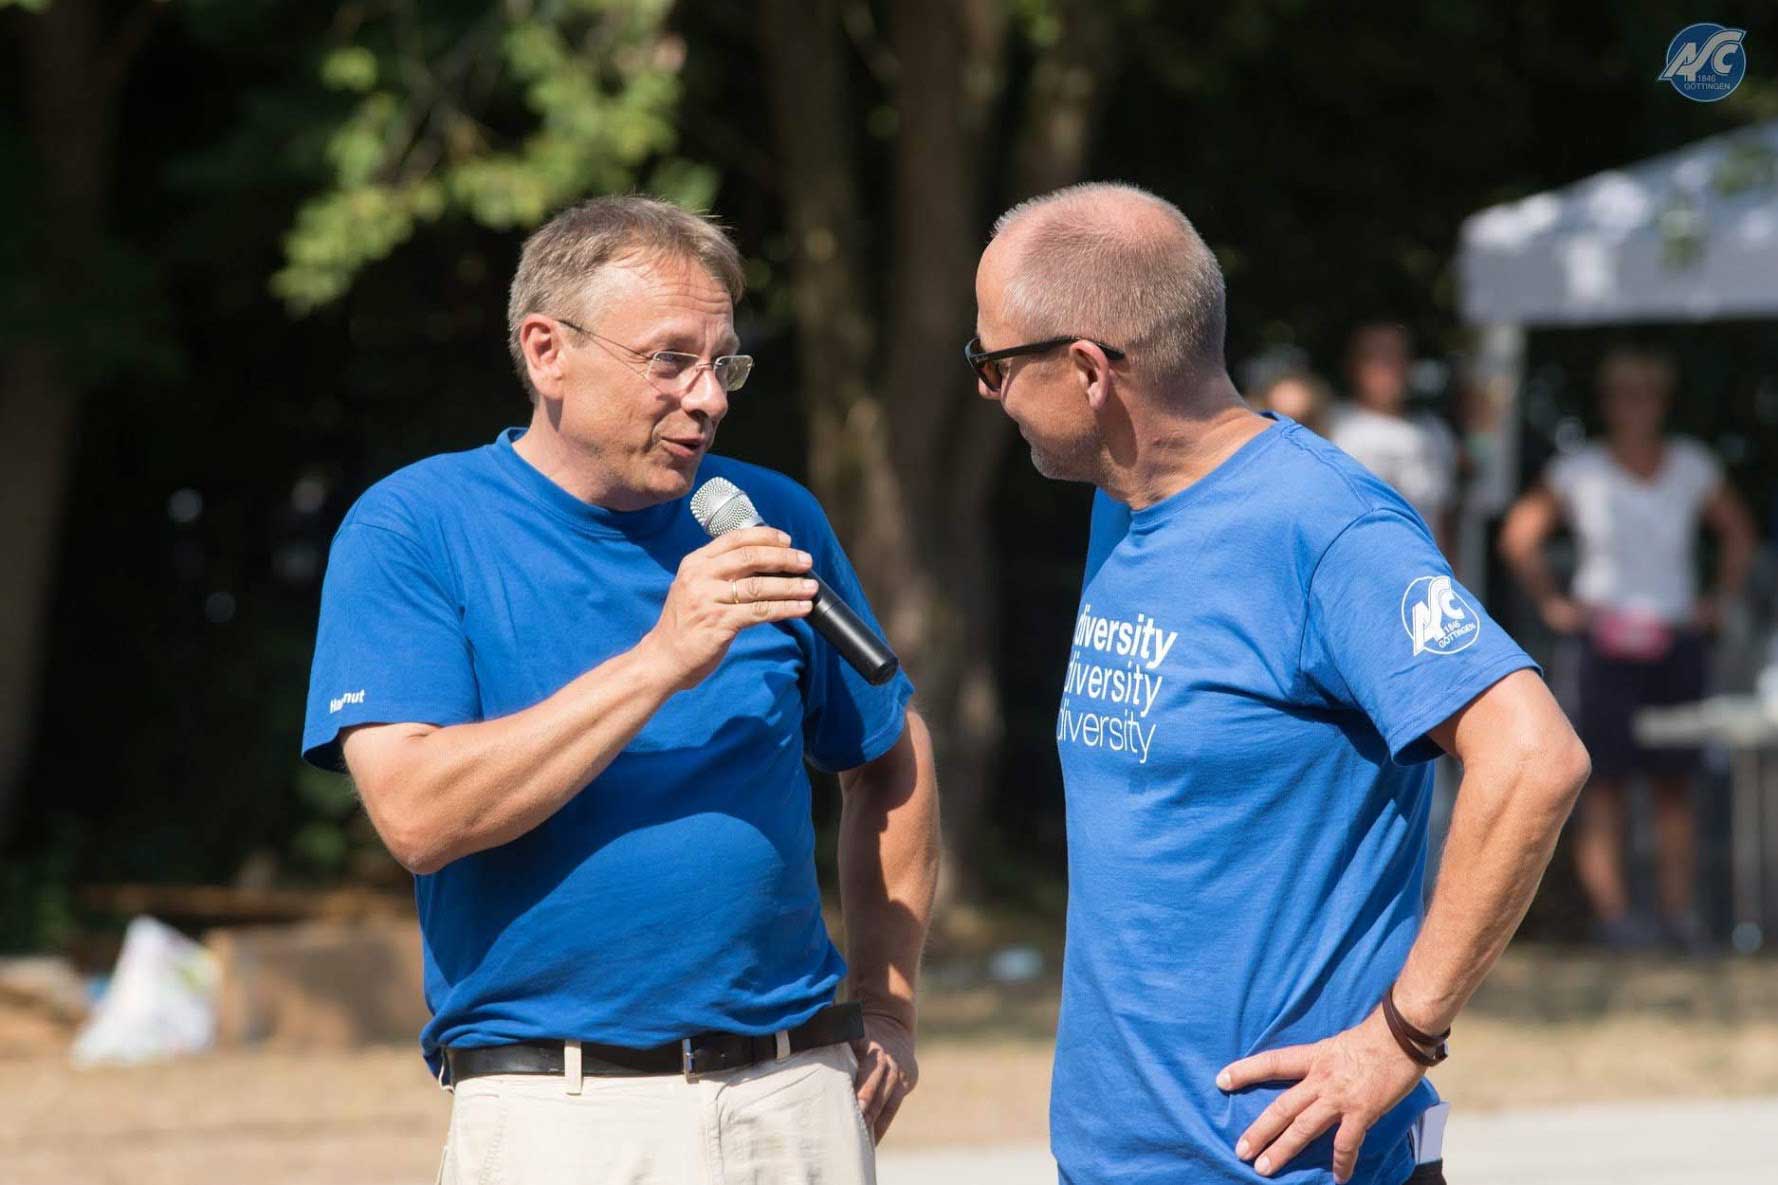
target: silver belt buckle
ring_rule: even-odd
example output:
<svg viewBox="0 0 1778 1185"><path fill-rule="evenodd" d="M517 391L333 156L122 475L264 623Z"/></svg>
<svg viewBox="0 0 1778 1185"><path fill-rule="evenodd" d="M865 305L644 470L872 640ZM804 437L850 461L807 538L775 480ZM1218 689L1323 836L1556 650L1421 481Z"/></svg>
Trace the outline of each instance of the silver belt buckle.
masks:
<svg viewBox="0 0 1778 1185"><path fill-rule="evenodd" d="M685 1080L689 1083L694 1083L698 1080L695 1068L694 1055L691 1038L687 1037L681 1041L682 1051L682 1064Z"/></svg>

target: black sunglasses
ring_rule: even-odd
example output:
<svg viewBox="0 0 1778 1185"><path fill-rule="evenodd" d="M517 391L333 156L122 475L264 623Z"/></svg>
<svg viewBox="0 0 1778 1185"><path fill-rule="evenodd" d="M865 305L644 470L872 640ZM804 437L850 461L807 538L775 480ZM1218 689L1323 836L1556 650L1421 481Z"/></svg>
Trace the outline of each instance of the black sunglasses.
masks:
<svg viewBox="0 0 1778 1185"><path fill-rule="evenodd" d="M1098 346L1111 361L1121 361L1125 356L1124 351L1096 340L1075 335L1053 338L992 351L982 351L979 336L971 339L964 348L964 355L967 363L980 381L990 392L998 392L1005 379L1004 360L1012 357L1045 353L1079 341L1088 341Z"/></svg>

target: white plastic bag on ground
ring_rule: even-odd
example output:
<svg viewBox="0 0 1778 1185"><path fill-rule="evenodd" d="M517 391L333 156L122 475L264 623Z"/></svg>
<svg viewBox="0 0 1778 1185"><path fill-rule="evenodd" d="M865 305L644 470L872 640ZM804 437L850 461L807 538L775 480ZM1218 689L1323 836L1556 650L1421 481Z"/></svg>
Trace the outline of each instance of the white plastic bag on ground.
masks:
<svg viewBox="0 0 1778 1185"><path fill-rule="evenodd" d="M207 1049L214 1042L217 975L214 957L201 946L166 925L144 915L130 922L109 988L74 1041L72 1054L76 1065L137 1062Z"/></svg>

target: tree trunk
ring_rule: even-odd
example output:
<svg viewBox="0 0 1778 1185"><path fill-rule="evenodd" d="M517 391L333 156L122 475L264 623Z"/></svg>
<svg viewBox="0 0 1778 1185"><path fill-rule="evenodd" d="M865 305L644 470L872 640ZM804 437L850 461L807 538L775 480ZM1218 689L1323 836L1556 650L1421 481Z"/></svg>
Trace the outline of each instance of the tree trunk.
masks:
<svg viewBox="0 0 1778 1185"><path fill-rule="evenodd" d="M867 275L864 218L855 181L856 165L846 64L839 51L839 0L766 0L762 5L762 39L770 62L771 99L783 167L784 199L792 240L791 289L798 327L800 394L810 424L810 482L825 503L867 583L874 588L895 574L906 547L906 524L897 484L879 485L887 468L885 434L876 428L882 410L868 382L876 351L875 320L860 278ZM891 634L900 637L895 621L885 620Z"/></svg>
<svg viewBox="0 0 1778 1185"><path fill-rule="evenodd" d="M1079 182L1088 163L1088 155L1110 86L1122 62L1113 7L1096 0L1063 0L1056 13L1060 33L1035 66L1026 101L1016 152L1013 201Z"/></svg>
<svg viewBox="0 0 1778 1185"><path fill-rule="evenodd" d="M988 127L998 106L1003 80L1006 6L998 0L914 0L894 6L891 32L900 68L895 97L899 121L891 202L894 232L888 299L889 336L883 365L895 417L890 432L897 472L910 496L920 578L910 610L920 618L919 672L944 787L945 897L950 900L977 896L981 834L1002 728L996 669L999 618L994 541L988 522L988 505L1007 446L1010 427L996 406L977 398L960 350L974 330L974 270L986 238Z"/></svg>
<svg viewBox="0 0 1778 1185"><path fill-rule="evenodd" d="M9 831L30 754L37 714L50 595L58 566L58 546L73 459L82 391L60 342L34 341L13 352L0 370L0 539L6 540L7 558L0 570L0 708L0 842ZM105 39L96 0L56 0L38 15L21 17L27 121L40 159L36 204L42 232L35 236L35 287L40 307L67 313L50 321L59 329L77 314L84 290L93 283L103 249L119 86L123 70L147 29L143 12L135 12L119 34Z"/></svg>
<svg viewBox="0 0 1778 1185"><path fill-rule="evenodd" d="M57 543L71 460L76 401L54 350L31 344L14 351L0 371L0 539L6 540L7 561L0 565L0 648L0 844L5 841L18 799L35 729L49 602L57 564Z"/></svg>
<svg viewBox="0 0 1778 1185"><path fill-rule="evenodd" d="M851 124L852 98L838 0L763 0L762 24L793 247L791 281L798 320L803 395L811 427L811 483L832 514L897 650L913 673L934 739L943 788L947 901L973 895L984 819L1002 729L996 663L999 617L990 503L1011 437L999 408L976 397L960 351L974 324L973 278L989 215L988 138L1002 88L1006 6L998 0L905 0L893 9L894 93L898 122L892 190L885 203L892 228L883 334L874 333L875 303L859 278L871 275ZM1099 88L1080 64L1111 38L1076 39L1080 26L1108 27L1110 18L1081 0L1063 8L1064 36L1039 64L1019 146L1016 187L1053 186L1078 177Z"/></svg>

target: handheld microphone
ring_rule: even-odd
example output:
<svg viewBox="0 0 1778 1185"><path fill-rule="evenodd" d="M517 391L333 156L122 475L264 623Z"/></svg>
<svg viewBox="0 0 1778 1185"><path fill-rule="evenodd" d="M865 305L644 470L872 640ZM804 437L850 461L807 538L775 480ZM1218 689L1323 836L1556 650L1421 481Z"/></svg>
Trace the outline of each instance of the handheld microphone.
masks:
<svg viewBox="0 0 1778 1185"><path fill-rule="evenodd" d="M900 666L896 655L830 587L812 571L806 575L816 581L818 587L808 621L870 685L881 685L892 677ZM713 539L738 529L765 525L749 497L733 483L720 477L707 480L690 499L691 514Z"/></svg>

